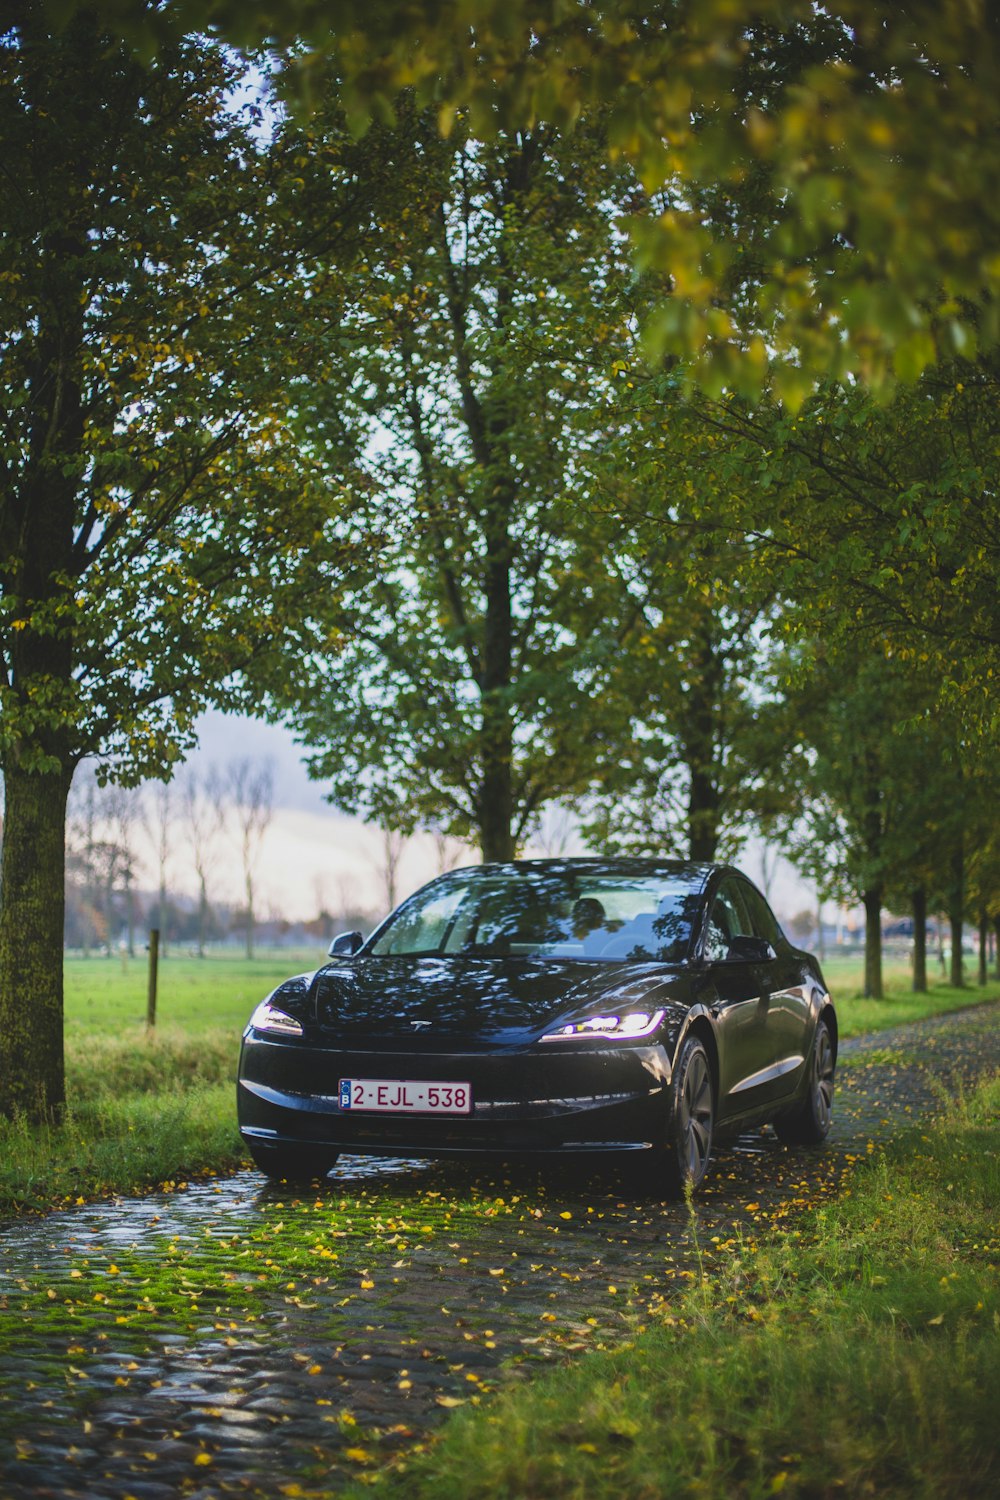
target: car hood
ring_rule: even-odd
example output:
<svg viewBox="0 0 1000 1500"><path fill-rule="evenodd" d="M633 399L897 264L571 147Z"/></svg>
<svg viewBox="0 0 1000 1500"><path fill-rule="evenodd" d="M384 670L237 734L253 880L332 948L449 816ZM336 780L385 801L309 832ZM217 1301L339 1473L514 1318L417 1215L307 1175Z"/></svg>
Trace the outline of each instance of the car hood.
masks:
<svg viewBox="0 0 1000 1500"><path fill-rule="evenodd" d="M661 995L656 1003L666 1003L668 985L677 972L660 963L607 963L552 959L460 957L401 958L362 955L326 966L317 972L312 984L317 1020L323 1030L367 1047L404 1041L409 1050L438 1050L449 1039L465 1046L519 1045L535 1039L558 1023L612 1004L642 1006Z"/></svg>

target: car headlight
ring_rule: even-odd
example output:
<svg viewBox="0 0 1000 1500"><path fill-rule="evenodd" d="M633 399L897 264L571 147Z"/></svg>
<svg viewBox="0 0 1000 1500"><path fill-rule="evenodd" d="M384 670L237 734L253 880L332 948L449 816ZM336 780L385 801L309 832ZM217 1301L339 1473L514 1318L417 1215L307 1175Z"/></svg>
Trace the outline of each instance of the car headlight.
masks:
<svg viewBox="0 0 1000 1500"><path fill-rule="evenodd" d="M616 1040L632 1040L648 1036L658 1028L666 1012L660 1009L653 1011L630 1011L619 1014L595 1015L568 1024L543 1035L542 1041L557 1041L592 1036Z"/></svg>
<svg viewBox="0 0 1000 1500"><path fill-rule="evenodd" d="M303 1036L303 1028L300 1022L291 1015L275 1006L269 997L258 1005L250 1018L249 1027L259 1031L289 1036Z"/></svg>

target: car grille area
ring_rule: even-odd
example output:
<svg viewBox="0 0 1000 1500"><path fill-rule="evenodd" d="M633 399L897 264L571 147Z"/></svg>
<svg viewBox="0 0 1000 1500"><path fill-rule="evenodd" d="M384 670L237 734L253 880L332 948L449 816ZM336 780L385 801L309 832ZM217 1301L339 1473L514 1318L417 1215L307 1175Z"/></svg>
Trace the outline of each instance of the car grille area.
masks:
<svg viewBox="0 0 1000 1500"><path fill-rule="evenodd" d="M541 1151L568 1146L617 1149L650 1144L662 1138L666 1108L664 1088L669 1069L661 1047L638 1047L557 1052L547 1049L518 1055L375 1053L282 1044L251 1036L245 1040L240 1065L239 1103L240 1126L246 1136L327 1144L344 1150L393 1150L403 1154L467 1151ZM451 1081L471 1084L473 1108L467 1116L375 1113L340 1108L338 1083L346 1077Z"/></svg>

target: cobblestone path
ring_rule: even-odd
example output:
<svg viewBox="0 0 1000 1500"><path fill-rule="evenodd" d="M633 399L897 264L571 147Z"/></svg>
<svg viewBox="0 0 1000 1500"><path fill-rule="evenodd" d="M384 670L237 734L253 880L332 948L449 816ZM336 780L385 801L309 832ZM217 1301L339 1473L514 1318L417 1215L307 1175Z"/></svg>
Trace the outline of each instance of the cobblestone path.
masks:
<svg viewBox="0 0 1000 1500"><path fill-rule="evenodd" d="M541 1365L623 1337L692 1275L692 1222L684 1205L649 1202L634 1178L510 1164L501 1169L356 1158L344 1158L322 1188L296 1197L249 1172L174 1192L86 1207L8 1226L0 1234L0 1349L0 1496L5 1500L127 1500L291 1493L335 1493L349 1475L418 1440L458 1404L478 1401L503 1381L530 1376ZM720 1256L734 1235L759 1236L768 1226L829 1192L894 1129L935 1109L942 1088L1000 1066L1000 1005L990 1005L848 1042L841 1049L834 1132L818 1152L787 1150L768 1129L719 1151L694 1209L701 1250Z"/></svg>

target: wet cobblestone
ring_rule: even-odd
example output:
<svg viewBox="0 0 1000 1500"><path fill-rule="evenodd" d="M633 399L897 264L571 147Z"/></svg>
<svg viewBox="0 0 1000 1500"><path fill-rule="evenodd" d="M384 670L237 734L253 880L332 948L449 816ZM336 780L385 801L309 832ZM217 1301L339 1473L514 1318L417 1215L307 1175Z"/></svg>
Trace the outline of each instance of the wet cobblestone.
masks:
<svg viewBox="0 0 1000 1500"><path fill-rule="evenodd" d="M624 1338L652 1304L662 1306L692 1272L692 1222L684 1205L650 1202L630 1179L567 1165L484 1167L377 1160L345 1157L321 1190L296 1196L250 1172L173 1193L92 1206L6 1226L0 1234L0 1316L9 1320L0 1386L0 1495L5 1500L156 1500L271 1495L293 1480L312 1493L334 1493L361 1465L417 1441L459 1404L477 1401L503 1381L528 1376L537 1366ZM844 1043L832 1140L821 1152L787 1151L767 1129L720 1150L694 1207L701 1251L737 1233L754 1234L830 1192L893 1130L938 1108L942 1090L1000 1066L1000 1006L995 1004ZM143 1268L154 1278L174 1258L171 1284L191 1309L143 1313ZM110 1289L125 1275L138 1294L138 1317L121 1315ZM63 1324L31 1314L28 1297L45 1285ZM261 1263L272 1278L262 1302L241 1303L240 1290L255 1289ZM272 1285L285 1246L295 1248L287 1285ZM79 1283L91 1294L85 1310L68 1292ZM315 1239L318 1254L304 1274L302 1252ZM268 1258L243 1265L248 1244L261 1254Z"/></svg>

